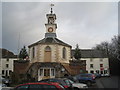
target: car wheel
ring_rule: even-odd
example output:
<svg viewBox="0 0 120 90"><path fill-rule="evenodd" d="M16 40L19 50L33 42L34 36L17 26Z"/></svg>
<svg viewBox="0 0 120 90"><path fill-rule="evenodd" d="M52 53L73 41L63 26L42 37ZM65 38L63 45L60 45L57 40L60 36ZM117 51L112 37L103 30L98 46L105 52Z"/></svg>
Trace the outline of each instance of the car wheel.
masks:
<svg viewBox="0 0 120 90"><path fill-rule="evenodd" d="M89 81L87 81L87 86L91 86L91 82Z"/></svg>

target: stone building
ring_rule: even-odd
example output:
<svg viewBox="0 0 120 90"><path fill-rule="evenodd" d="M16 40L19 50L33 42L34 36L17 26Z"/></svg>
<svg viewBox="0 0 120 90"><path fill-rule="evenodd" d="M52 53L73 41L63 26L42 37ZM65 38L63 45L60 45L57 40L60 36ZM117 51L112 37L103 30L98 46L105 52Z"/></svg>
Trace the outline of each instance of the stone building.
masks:
<svg viewBox="0 0 120 90"><path fill-rule="evenodd" d="M69 61L71 60L71 50L72 46L58 39L56 33L57 28L56 19L56 14L53 14L52 7L49 15L48 13L46 16L47 18L47 23L45 25L46 29L45 38L44 38L41 40L28 46L29 48L29 56L31 65L28 71L26 72L28 73L34 78L37 80L39 80L47 78L63 77L65 75L77 74L80 73L80 69L85 72L86 69L85 64L86 66L85 61L83 61L79 62L79 65L75 65L70 63ZM74 63L76 63L75 61ZM76 71L75 69L76 67ZM74 72L75 71L77 72ZM73 72L75 73L72 73Z"/></svg>

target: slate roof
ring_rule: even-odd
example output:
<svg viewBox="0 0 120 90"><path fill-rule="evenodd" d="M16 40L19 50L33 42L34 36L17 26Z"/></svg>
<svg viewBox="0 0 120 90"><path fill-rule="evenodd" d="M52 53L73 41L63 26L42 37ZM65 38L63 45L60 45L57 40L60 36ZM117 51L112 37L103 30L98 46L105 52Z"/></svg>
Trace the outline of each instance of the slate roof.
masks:
<svg viewBox="0 0 120 90"><path fill-rule="evenodd" d="M6 49L4 49L0 48L0 58L17 58L17 55L14 55L14 53Z"/></svg>
<svg viewBox="0 0 120 90"><path fill-rule="evenodd" d="M35 43L28 46L29 47L40 44L57 44L66 46L71 47L70 45L62 41L57 38L48 37L50 38L45 38Z"/></svg>
<svg viewBox="0 0 120 90"><path fill-rule="evenodd" d="M107 56L104 52L96 50L90 49L81 49L81 57L84 58L107 58ZM73 49L71 52L71 57L75 56L74 55L75 50Z"/></svg>

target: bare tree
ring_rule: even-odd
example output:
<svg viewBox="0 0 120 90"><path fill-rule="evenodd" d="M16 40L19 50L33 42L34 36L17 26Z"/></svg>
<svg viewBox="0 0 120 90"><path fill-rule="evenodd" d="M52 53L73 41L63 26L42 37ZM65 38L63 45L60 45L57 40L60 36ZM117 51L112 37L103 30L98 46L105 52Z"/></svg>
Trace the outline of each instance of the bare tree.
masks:
<svg viewBox="0 0 120 90"><path fill-rule="evenodd" d="M109 59L110 65L110 69L113 74L119 74L120 59L120 36L114 36L111 40L111 42L105 42L107 41L103 42L102 42L94 47L92 48L95 49L102 51L104 53L106 53Z"/></svg>

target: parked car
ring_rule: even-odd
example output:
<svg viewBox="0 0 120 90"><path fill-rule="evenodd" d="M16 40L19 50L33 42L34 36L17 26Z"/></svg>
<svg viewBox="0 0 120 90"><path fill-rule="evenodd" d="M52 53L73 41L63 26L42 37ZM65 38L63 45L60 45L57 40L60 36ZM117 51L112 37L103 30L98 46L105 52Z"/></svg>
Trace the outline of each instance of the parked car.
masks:
<svg viewBox="0 0 120 90"><path fill-rule="evenodd" d="M84 83L88 85L89 86L90 86L94 83L96 82L95 79L95 75L90 73L83 73L85 74L80 74L75 76L79 81L80 83Z"/></svg>
<svg viewBox="0 0 120 90"><path fill-rule="evenodd" d="M0 90L2 90L2 87L7 87L7 85L2 83L0 83Z"/></svg>
<svg viewBox="0 0 120 90"><path fill-rule="evenodd" d="M17 86L12 90L50 90L48 89L53 90L65 90L65 88L61 85L58 83L52 83L42 82L39 82L35 83L30 83L22 84Z"/></svg>
<svg viewBox="0 0 120 90"><path fill-rule="evenodd" d="M82 83L76 83L73 81L69 79L65 78L53 78L49 79L44 79L39 82L57 82L64 86L65 88L74 90L74 89L87 88L87 85Z"/></svg>
<svg viewBox="0 0 120 90"><path fill-rule="evenodd" d="M101 76L101 74L95 73L94 76L95 74L95 78L100 78Z"/></svg>
<svg viewBox="0 0 120 90"><path fill-rule="evenodd" d="M72 89L71 84L67 84L63 79L59 78L52 78L48 79L44 79L38 82L56 82L63 86L63 87L67 89L71 89L71 87Z"/></svg>
<svg viewBox="0 0 120 90"><path fill-rule="evenodd" d="M77 90L76 89L78 90L82 88L83 89L84 88L85 89L89 87L85 84L81 83L77 83L69 79L64 78L63 80L68 84L71 84L73 89Z"/></svg>
<svg viewBox="0 0 120 90"><path fill-rule="evenodd" d="M11 83L11 80L10 80L6 78L1 77L2 81L2 83L7 85L8 87Z"/></svg>

